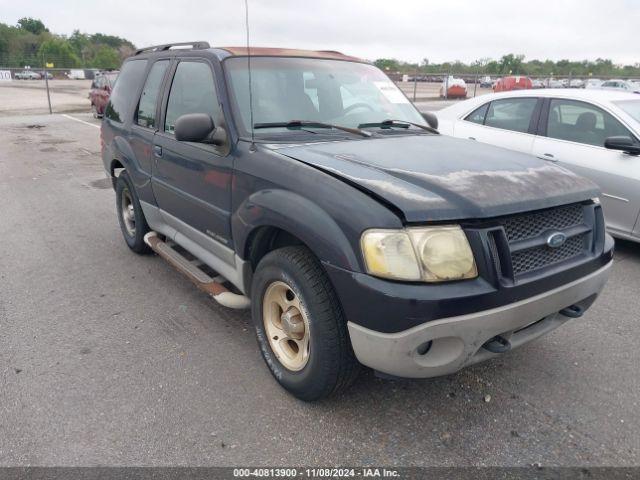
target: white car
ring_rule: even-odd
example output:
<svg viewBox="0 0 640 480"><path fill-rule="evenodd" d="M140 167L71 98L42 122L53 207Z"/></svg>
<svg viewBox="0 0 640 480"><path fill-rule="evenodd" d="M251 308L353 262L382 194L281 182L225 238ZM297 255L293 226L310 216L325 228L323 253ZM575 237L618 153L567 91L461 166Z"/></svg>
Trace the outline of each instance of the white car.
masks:
<svg viewBox="0 0 640 480"><path fill-rule="evenodd" d="M614 236L640 242L640 95L626 92L588 89L547 89L513 91L479 96L436 112L441 133L467 139L478 141L532 154L547 161L557 163L597 183L603 192L601 197L608 229Z"/></svg>
<svg viewBox="0 0 640 480"><path fill-rule="evenodd" d="M591 78L587 80L586 81L584 87L584 88L589 89L600 88L600 87L603 82L602 80L595 78Z"/></svg>
<svg viewBox="0 0 640 480"><path fill-rule="evenodd" d="M85 78L85 71L81 69L71 69L67 74L67 78L74 80L84 80Z"/></svg>
<svg viewBox="0 0 640 480"><path fill-rule="evenodd" d="M634 93L640 93L640 85L632 81L618 79L604 81L599 87L600 89L626 91Z"/></svg>
<svg viewBox="0 0 640 480"><path fill-rule="evenodd" d="M564 84L562 80L552 79L554 78L549 78L543 81L545 84L546 88L564 88Z"/></svg>

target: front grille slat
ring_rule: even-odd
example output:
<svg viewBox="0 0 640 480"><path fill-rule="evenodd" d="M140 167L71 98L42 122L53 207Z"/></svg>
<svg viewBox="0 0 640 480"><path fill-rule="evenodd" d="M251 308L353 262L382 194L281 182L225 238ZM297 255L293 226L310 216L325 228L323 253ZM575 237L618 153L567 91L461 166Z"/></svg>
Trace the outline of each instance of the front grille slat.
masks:
<svg viewBox="0 0 640 480"><path fill-rule="evenodd" d="M594 227L586 224L583 205L579 203L538 211L504 217L496 219L499 225L503 227L509 249L508 255L511 259L512 269L515 280L519 277L565 261L577 258L588 251L588 238ZM564 244L556 248L547 247L545 236L550 232L564 232L568 237ZM496 255L496 251L492 251L491 255Z"/></svg>
<svg viewBox="0 0 640 480"><path fill-rule="evenodd" d="M583 223L583 208L581 204L574 204L553 209L506 218L503 225L509 242L532 238L538 236L547 231L552 230L562 230Z"/></svg>

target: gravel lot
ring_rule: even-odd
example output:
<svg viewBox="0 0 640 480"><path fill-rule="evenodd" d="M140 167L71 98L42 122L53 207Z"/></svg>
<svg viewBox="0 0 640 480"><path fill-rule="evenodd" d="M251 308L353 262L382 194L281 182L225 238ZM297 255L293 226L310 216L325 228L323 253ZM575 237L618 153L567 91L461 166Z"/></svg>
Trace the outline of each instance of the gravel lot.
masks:
<svg viewBox="0 0 640 480"><path fill-rule="evenodd" d="M45 80L15 80L8 82L0 82L0 116L34 114L44 114L49 112L47 98ZM73 80L51 79L49 85L52 109L54 113L71 112L90 112L90 105L88 95L92 80Z"/></svg>
<svg viewBox="0 0 640 480"><path fill-rule="evenodd" d="M640 245L620 241L611 279L603 294L586 316L515 352L448 377L423 381L382 381L367 371L344 397L309 405L291 398L273 381L259 354L248 313L225 309L204 295L158 257L133 255L122 240L115 214L114 194L104 176L99 155L98 123L85 114L0 117L0 233L3 243L0 259L0 465L412 465L633 465L640 464L639 365Z"/></svg>

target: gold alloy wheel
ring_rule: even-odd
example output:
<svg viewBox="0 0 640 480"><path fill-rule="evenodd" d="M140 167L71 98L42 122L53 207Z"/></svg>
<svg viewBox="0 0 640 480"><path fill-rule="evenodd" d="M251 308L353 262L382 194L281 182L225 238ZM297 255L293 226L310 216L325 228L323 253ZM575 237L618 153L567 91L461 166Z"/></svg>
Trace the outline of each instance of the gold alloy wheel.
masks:
<svg viewBox="0 0 640 480"><path fill-rule="evenodd" d="M309 339L310 335L308 319L299 298L287 284L281 281L275 281L269 285L264 295L263 304L263 321L265 329L272 350L284 367L292 371L298 371L304 368L309 358Z"/></svg>

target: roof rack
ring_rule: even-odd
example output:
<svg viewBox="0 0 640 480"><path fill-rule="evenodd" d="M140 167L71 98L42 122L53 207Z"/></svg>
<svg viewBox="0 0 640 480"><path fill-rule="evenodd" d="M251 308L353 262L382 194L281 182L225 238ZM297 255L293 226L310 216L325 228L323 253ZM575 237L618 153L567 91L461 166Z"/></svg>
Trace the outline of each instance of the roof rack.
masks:
<svg viewBox="0 0 640 480"><path fill-rule="evenodd" d="M176 47L191 46L195 50L205 49L209 49L210 47L209 43L205 41L195 41L193 42L188 42L172 43L152 46L146 47L136 50L135 55L137 55L146 52L151 52L166 51Z"/></svg>

